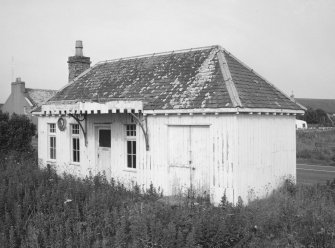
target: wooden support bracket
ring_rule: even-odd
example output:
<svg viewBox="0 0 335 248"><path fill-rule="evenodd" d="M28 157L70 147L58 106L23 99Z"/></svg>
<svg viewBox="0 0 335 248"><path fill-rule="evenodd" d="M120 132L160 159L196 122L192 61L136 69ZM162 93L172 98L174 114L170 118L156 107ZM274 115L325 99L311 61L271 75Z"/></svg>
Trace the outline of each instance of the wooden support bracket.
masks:
<svg viewBox="0 0 335 248"><path fill-rule="evenodd" d="M131 111L129 114L134 117L137 122L140 126L143 132L145 138L146 146L146 150L149 151L149 144L148 133L147 120L146 116L144 116L144 120L142 118L142 120L137 116L133 113ZM144 121L145 122L145 128L142 122Z"/></svg>
<svg viewBox="0 0 335 248"><path fill-rule="evenodd" d="M87 114L82 114L84 115L78 114L80 115L76 114L67 114L71 117L76 120L76 121L79 125L80 126L82 131L84 135L85 144L86 148L88 143L87 138ZM80 122L82 122L85 121L85 128L84 130L82 123Z"/></svg>

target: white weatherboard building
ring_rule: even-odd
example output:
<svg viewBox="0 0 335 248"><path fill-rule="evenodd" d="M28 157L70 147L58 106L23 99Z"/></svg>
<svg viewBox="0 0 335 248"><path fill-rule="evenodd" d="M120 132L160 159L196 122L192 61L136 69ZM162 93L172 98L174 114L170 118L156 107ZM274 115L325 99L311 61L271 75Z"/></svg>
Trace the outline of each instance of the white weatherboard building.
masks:
<svg viewBox="0 0 335 248"><path fill-rule="evenodd" d="M38 135L39 139L38 158L41 166L53 165L59 173L67 172L82 177L100 172L104 172L108 179L112 177L128 185L137 184L146 188L152 183L163 190L164 195L178 194L189 188L193 189L199 194L209 194L213 203L218 203L225 193L230 202L236 202L239 196L245 201L253 197L264 197L281 183L286 176L296 176L295 115L305 113L302 109L276 88L221 47L216 46L146 55L101 62L91 67L89 58L82 55L82 42L76 41L76 55L69 58L70 82L40 108L35 110L34 114L39 116Z"/></svg>

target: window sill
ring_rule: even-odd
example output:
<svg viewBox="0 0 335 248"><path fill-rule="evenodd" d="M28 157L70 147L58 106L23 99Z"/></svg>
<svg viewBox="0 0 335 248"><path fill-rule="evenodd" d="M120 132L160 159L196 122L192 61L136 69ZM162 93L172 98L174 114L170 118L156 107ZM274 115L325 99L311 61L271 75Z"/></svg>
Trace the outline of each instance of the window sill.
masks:
<svg viewBox="0 0 335 248"><path fill-rule="evenodd" d="M125 172L137 173L137 169L129 168L125 169L122 170Z"/></svg>
<svg viewBox="0 0 335 248"><path fill-rule="evenodd" d="M56 164L56 162L58 161L49 159L45 161L47 162L45 163L55 164Z"/></svg>

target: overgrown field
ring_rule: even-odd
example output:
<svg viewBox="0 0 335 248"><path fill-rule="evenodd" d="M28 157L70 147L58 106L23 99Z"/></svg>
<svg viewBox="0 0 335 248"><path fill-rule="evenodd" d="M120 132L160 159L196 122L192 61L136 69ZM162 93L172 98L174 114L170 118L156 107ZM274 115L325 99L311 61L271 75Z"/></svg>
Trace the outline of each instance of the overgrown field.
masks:
<svg viewBox="0 0 335 248"><path fill-rule="evenodd" d="M219 207L212 206L206 200L198 201L189 197L178 205L171 206L158 201L160 196L153 187L141 195L137 186L131 192L118 183L107 184L103 177L97 177L78 180L68 176L61 178L50 169L40 170L36 164L36 155L29 153L16 153L0 154L0 247L229 247L233 246L240 247L335 247L335 182L322 186L295 186L289 182L267 199L254 201L246 207L241 202L234 207L223 200Z"/></svg>
<svg viewBox="0 0 335 248"><path fill-rule="evenodd" d="M335 147L330 147L335 145L335 129L325 130L320 130L317 129L313 130L297 130L297 159L301 161L314 162L326 164L331 165L335 165Z"/></svg>

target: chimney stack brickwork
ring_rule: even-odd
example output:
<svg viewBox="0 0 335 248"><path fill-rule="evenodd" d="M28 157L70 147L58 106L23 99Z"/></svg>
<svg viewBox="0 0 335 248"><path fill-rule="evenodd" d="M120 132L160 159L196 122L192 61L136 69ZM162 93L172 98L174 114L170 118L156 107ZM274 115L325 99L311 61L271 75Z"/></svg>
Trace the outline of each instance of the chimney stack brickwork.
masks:
<svg viewBox="0 0 335 248"><path fill-rule="evenodd" d="M11 88L12 94L16 95L17 94L24 93L25 91L25 82L21 81L21 78L17 77L19 78L16 78L16 81L11 83Z"/></svg>
<svg viewBox="0 0 335 248"><path fill-rule="evenodd" d="M83 56L83 50L82 52L83 47L82 45L82 41L76 41L76 49L75 56L72 56L68 58L69 78L68 77L69 81L70 82L86 70L90 68L91 60L90 62L90 57L87 57Z"/></svg>

